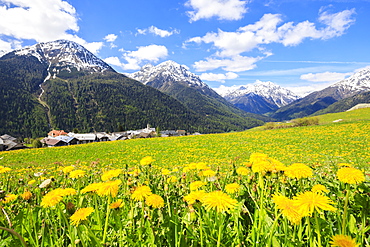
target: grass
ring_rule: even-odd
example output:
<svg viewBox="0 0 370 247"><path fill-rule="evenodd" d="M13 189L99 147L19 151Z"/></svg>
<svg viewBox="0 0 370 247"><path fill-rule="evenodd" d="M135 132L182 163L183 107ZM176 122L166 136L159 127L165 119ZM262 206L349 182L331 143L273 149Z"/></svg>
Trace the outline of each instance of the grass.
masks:
<svg viewBox="0 0 370 247"><path fill-rule="evenodd" d="M0 246L28 245L33 246L328 246L333 236L345 235L363 246L369 246L369 200L370 130L369 109L360 109L352 112L319 116L321 125L283 129L263 130L254 129L242 132L179 137L143 139L88 144L64 147L20 150L0 153L0 209ZM288 209L299 212L298 224L294 224L286 214L288 208L278 204L277 195L281 195L281 200L291 205L302 202L299 196L309 194L314 185L323 185L329 192L315 192L315 197L330 203L335 210L328 206L307 214L300 209ZM367 180L352 184L338 178L338 173L343 167L350 166ZM76 214L77 209L90 210L88 215L77 224L71 221L71 216ZM150 193L139 200L132 196L144 185L148 186ZM291 177L287 171L295 163L304 163L303 168L293 172L303 177ZM111 170L113 176L102 182L102 175ZM116 208L110 208L110 204L121 199L123 204ZM198 189L189 189L196 180L203 182ZM95 190L83 193L89 185L97 186ZM49 207L42 203L49 198L54 198ZM61 192L61 188L71 188L68 195ZM31 192L32 197L24 199L24 192ZM44 188L38 186L47 181L51 183ZM234 192L227 188L231 185L237 188ZM344 120L337 123L331 122L340 118ZM156 195L149 200L149 194Z"/></svg>

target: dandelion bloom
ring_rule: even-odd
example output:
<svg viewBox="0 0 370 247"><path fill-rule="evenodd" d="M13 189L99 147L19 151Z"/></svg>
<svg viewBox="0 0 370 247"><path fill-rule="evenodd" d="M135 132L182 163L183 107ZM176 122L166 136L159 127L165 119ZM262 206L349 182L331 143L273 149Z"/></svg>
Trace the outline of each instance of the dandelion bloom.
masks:
<svg viewBox="0 0 370 247"><path fill-rule="evenodd" d="M359 170L355 168L349 167L345 167L338 170L337 175L338 178L341 182L351 184L357 184L365 181L365 177L363 173Z"/></svg>
<svg viewBox="0 0 370 247"><path fill-rule="evenodd" d="M162 169L161 172L162 175L168 175L172 172L170 170L166 169Z"/></svg>
<svg viewBox="0 0 370 247"><path fill-rule="evenodd" d="M311 190L313 192L320 193L324 192L326 193L330 191L323 185L319 184L316 185L314 185Z"/></svg>
<svg viewBox="0 0 370 247"><path fill-rule="evenodd" d="M286 167L283 163L277 160L272 158L268 158L267 160L268 162L265 166L266 171L274 173L276 173L280 171L284 171Z"/></svg>
<svg viewBox="0 0 370 247"><path fill-rule="evenodd" d="M82 170L74 170L73 172L72 170L69 174L69 177L72 178L78 178L83 177L86 173L86 171Z"/></svg>
<svg viewBox="0 0 370 247"><path fill-rule="evenodd" d="M202 200L203 205L205 206L206 210L215 209L218 213L228 211L234 209L237 205L237 200L233 199L228 195L225 193L221 191L215 191L207 194Z"/></svg>
<svg viewBox="0 0 370 247"><path fill-rule="evenodd" d="M146 203L148 206L152 206L154 208L160 208L164 206L164 201L162 197L158 195L154 194L149 195L146 199Z"/></svg>
<svg viewBox="0 0 370 247"><path fill-rule="evenodd" d="M92 207L88 207L86 208L81 208L76 211L70 218L71 220L71 224L75 226L77 226L79 225L81 221L86 220L89 215L94 212L94 209Z"/></svg>
<svg viewBox="0 0 370 247"><path fill-rule="evenodd" d="M114 209L119 208L124 206L123 200L121 199L119 199L115 202L111 203L109 207L112 209Z"/></svg>
<svg viewBox="0 0 370 247"><path fill-rule="evenodd" d="M66 166L68 167L64 167L62 170L64 174L67 174L74 170L76 168L73 166Z"/></svg>
<svg viewBox="0 0 370 247"><path fill-rule="evenodd" d="M59 203L61 200L62 202L63 197L59 195L53 194L47 194L42 198L41 205L41 206L45 208L50 207L52 207Z"/></svg>
<svg viewBox="0 0 370 247"><path fill-rule="evenodd" d="M207 193L203 190L195 190L197 191L193 191L188 195L183 197L184 200L189 204L193 204L197 201L202 201L202 200Z"/></svg>
<svg viewBox="0 0 370 247"><path fill-rule="evenodd" d="M286 217L291 223L295 224L299 224L300 220L301 222L302 215L298 212L298 208L293 204L293 200L286 197L282 195L278 194L274 194L272 198L276 208L281 210L282 215Z"/></svg>
<svg viewBox="0 0 370 247"><path fill-rule="evenodd" d="M237 168L236 172L238 173L236 174L243 175L248 175L250 171L249 170L249 169L244 167L240 167L238 168Z"/></svg>
<svg viewBox="0 0 370 247"><path fill-rule="evenodd" d="M48 193L48 195L55 194L53 195L58 195L64 197L62 196L75 195L77 194L77 191L75 189L71 188L58 188L54 190L53 190Z"/></svg>
<svg viewBox="0 0 370 247"><path fill-rule="evenodd" d="M25 192L21 194L21 196L24 200L28 200L31 199L32 195L32 193L28 191L25 191Z"/></svg>
<svg viewBox="0 0 370 247"><path fill-rule="evenodd" d="M155 161L151 156L147 156L145 157L140 160L140 164L143 165L148 165L154 162Z"/></svg>
<svg viewBox="0 0 370 247"><path fill-rule="evenodd" d="M150 187L143 185L144 186L137 187L133 193L132 192L131 198L135 200L136 201L141 201L145 199L147 197L152 194Z"/></svg>
<svg viewBox="0 0 370 247"><path fill-rule="evenodd" d="M81 193L92 192L94 192L98 190L103 183L93 183L87 186L83 189L82 188Z"/></svg>
<svg viewBox="0 0 370 247"><path fill-rule="evenodd" d="M118 193L119 187L119 186L122 182L119 178L118 180L110 181L105 182L100 184L99 188L96 191L96 193L100 196L109 196L116 197Z"/></svg>
<svg viewBox="0 0 370 247"><path fill-rule="evenodd" d="M111 170L104 172L102 176L101 177L102 181L106 181L112 178L117 177L122 173L122 169L114 169L116 170Z"/></svg>
<svg viewBox="0 0 370 247"><path fill-rule="evenodd" d="M311 177L313 174L312 169L308 166L302 163L295 163L285 168L284 174L288 177L291 178L298 178L296 179Z"/></svg>
<svg viewBox="0 0 370 247"><path fill-rule="evenodd" d="M232 184L227 184L225 187L225 191L230 194L233 194L239 191L240 189L240 185L237 183L230 183Z"/></svg>
<svg viewBox="0 0 370 247"><path fill-rule="evenodd" d="M8 203L13 201L17 199L18 196L14 194L7 194L4 199L4 203Z"/></svg>
<svg viewBox="0 0 370 247"><path fill-rule="evenodd" d="M207 184L206 183L206 182L199 181L195 181L191 183L190 184L190 190L192 191L197 190L201 187Z"/></svg>
<svg viewBox="0 0 370 247"><path fill-rule="evenodd" d="M212 170L204 170L200 172L200 176L209 177L214 177L216 174L216 172Z"/></svg>
<svg viewBox="0 0 370 247"><path fill-rule="evenodd" d="M7 172L12 170L12 169L8 167L0 166L0 174L3 173Z"/></svg>
<svg viewBox="0 0 370 247"><path fill-rule="evenodd" d="M310 191L306 191L306 192L300 194L293 199L293 202L296 207L298 207L298 211L304 216L310 216L315 210L316 209L319 213L321 209L322 210L334 211L337 209L336 208L332 206L333 202L329 197Z"/></svg>
<svg viewBox="0 0 370 247"><path fill-rule="evenodd" d="M356 247L360 245L361 244L356 244L355 240L350 237L351 236L343 235L336 235L332 237L332 241L328 243L330 243L332 247Z"/></svg>
<svg viewBox="0 0 370 247"><path fill-rule="evenodd" d="M30 180L28 183L28 185L32 185L37 182L36 181L36 180Z"/></svg>

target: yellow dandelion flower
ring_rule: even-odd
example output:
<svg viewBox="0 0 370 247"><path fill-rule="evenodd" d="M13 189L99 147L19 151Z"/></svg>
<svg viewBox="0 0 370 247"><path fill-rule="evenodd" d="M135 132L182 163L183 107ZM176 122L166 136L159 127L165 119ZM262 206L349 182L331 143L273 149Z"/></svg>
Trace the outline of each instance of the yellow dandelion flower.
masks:
<svg viewBox="0 0 370 247"><path fill-rule="evenodd" d="M81 193L92 192L94 192L98 190L103 183L93 183L87 186L83 189L82 188Z"/></svg>
<svg viewBox="0 0 370 247"><path fill-rule="evenodd" d="M76 168L73 166L66 166L68 167L64 167L62 170L64 174L67 174L74 170Z"/></svg>
<svg viewBox="0 0 370 247"><path fill-rule="evenodd" d="M170 170L166 169L162 169L161 172L162 175L168 175L172 172Z"/></svg>
<svg viewBox="0 0 370 247"><path fill-rule="evenodd" d="M206 182L199 181L195 181L191 183L190 184L190 190L192 191L197 190L203 186L206 185Z"/></svg>
<svg viewBox="0 0 370 247"><path fill-rule="evenodd" d="M69 175L70 178L78 178L83 177L86 173L86 171L82 170L74 170L70 172Z"/></svg>
<svg viewBox="0 0 370 247"><path fill-rule="evenodd" d="M63 199L62 196L54 194L47 194L42 198L41 205L41 206L45 208L50 207L52 207L59 203Z"/></svg>
<svg viewBox="0 0 370 247"><path fill-rule="evenodd" d="M286 167L283 163L277 160L272 158L268 158L268 164L266 164L266 171L274 173L276 173L280 171L284 171Z"/></svg>
<svg viewBox="0 0 370 247"><path fill-rule="evenodd" d="M204 205L206 210L215 209L218 213L233 210L237 205L237 200L233 199L228 195L227 194L222 192L223 191L216 191L206 194L202 200L203 205Z"/></svg>
<svg viewBox="0 0 370 247"><path fill-rule="evenodd" d="M229 194L233 194L239 191L240 189L240 185L237 183L230 183L232 184L227 184L225 187L225 191Z"/></svg>
<svg viewBox="0 0 370 247"><path fill-rule="evenodd" d="M12 170L12 169L8 167L0 166L0 174L7 172Z"/></svg>
<svg viewBox="0 0 370 247"><path fill-rule="evenodd" d="M13 201L17 199L18 196L14 194L7 194L4 199L4 203L8 203Z"/></svg>
<svg viewBox="0 0 370 247"><path fill-rule="evenodd" d="M116 170L111 170L104 172L102 176L101 175L101 180L104 181L106 181L112 178L118 177L122 172L122 169L114 169Z"/></svg>
<svg viewBox="0 0 370 247"><path fill-rule="evenodd" d="M151 156L147 156L145 157L140 160L140 164L143 165L148 165L154 162L155 161Z"/></svg>
<svg viewBox="0 0 370 247"><path fill-rule="evenodd" d="M122 199L118 199L118 200L112 203L111 203L109 207L112 209L115 209L120 208L124 206L123 200Z"/></svg>
<svg viewBox="0 0 370 247"><path fill-rule="evenodd" d="M258 172L265 173L267 171L267 167L271 164L266 160L256 160L255 162L254 160L252 167L252 171L255 173L260 173Z"/></svg>
<svg viewBox="0 0 370 247"><path fill-rule="evenodd" d="M323 192L328 193L329 191L324 185L318 184L316 185L314 185L311 190L312 192L321 193Z"/></svg>
<svg viewBox="0 0 370 247"><path fill-rule="evenodd" d="M135 200L136 201L141 201L145 199L147 197L152 194L150 187L143 185L144 186L137 187L133 193L132 192L131 198Z"/></svg>
<svg viewBox="0 0 370 247"><path fill-rule="evenodd" d="M209 177L214 177L216 174L216 172L212 170L205 170L201 172L200 171L200 176Z"/></svg>
<svg viewBox="0 0 370 247"><path fill-rule="evenodd" d="M77 226L79 225L81 221L86 220L87 220L87 217L94 212L94 209L92 207L89 207L85 208L81 208L76 211L70 218L71 219L71 223L72 225Z"/></svg>
<svg viewBox="0 0 370 247"><path fill-rule="evenodd" d="M200 162L195 164L197 170L206 170L210 169L207 165L207 164L203 162Z"/></svg>
<svg viewBox="0 0 370 247"><path fill-rule="evenodd" d="M359 170L355 168L349 167L345 167L338 170L337 175L338 178L341 182L351 184L357 184L361 183L365 181L365 177L363 173Z"/></svg>
<svg viewBox="0 0 370 247"><path fill-rule="evenodd" d="M174 183L178 181L178 178L176 176L172 176L168 178L167 178L166 182L167 180L167 183Z"/></svg>
<svg viewBox="0 0 370 247"><path fill-rule="evenodd" d="M28 183L28 185L32 185L37 182L36 181L36 180L30 180Z"/></svg>
<svg viewBox="0 0 370 247"><path fill-rule="evenodd" d="M32 196L32 193L28 191L25 191L25 192L21 194L21 197L25 200L30 200Z"/></svg>
<svg viewBox="0 0 370 247"><path fill-rule="evenodd" d="M311 216L316 209L319 213L320 211L321 210L334 211L337 209L336 208L332 206L333 202L329 197L310 191L306 191L306 192L300 194L293 199L294 206L298 207L298 212L304 216Z"/></svg>
<svg viewBox="0 0 370 247"><path fill-rule="evenodd" d="M184 200L189 204L193 204L197 201L202 201L202 200L207 193L203 190L195 190L197 191L193 191L188 195L183 197Z"/></svg>
<svg viewBox="0 0 370 247"><path fill-rule="evenodd" d="M286 217L291 223L295 224L299 224L300 220L301 221L302 216L299 212L298 209L299 208L294 205L293 200L286 197L282 195L278 194L274 194L272 198L273 202L275 203L275 207L280 210L281 210L282 215Z"/></svg>
<svg viewBox="0 0 370 247"><path fill-rule="evenodd" d="M164 201L162 197L158 195L154 194L149 195L146 199L146 203L148 206L152 206L154 208L160 208L164 206Z"/></svg>
<svg viewBox="0 0 370 247"><path fill-rule="evenodd" d="M99 187L96 191L96 193L100 196L109 196L116 197L118 193L119 187L119 185L123 182L119 179L117 180L111 181L107 181L103 183L101 183Z"/></svg>
<svg viewBox="0 0 370 247"><path fill-rule="evenodd" d="M243 175L244 175L244 176L249 174L249 172L250 172L248 168L242 167L238 167L240 168L237 168L236 172L238 173L236 174Z"/></svg>
<svg viewBox="0 0 370 247"><path fill-rule="evenodd" d="M311 177L313 174L312 169L308 166L304 164L300 163L295 163L285 168L284 174L288 177L291 178L298 178L296 179Z"/></svg>
<svg viewBox="0 0 370 247"><path fill-rule="evenodd" d="M355 239L353 239L349 236L345 235L336 235L332 237L332 241L328 243L330 243L332 247L356 247L360 245L361 244L356 244Z"/></svg>
<svg viewBox="0 0 370 247"><path fill-rule="evenodd" d="M61 189L63 188L60 188L53 190L48 193L49 195L52 194L58 195L64 197L62 196L76 195L77 193L77 191L75 189L71 188L67 188Z"/></svg>

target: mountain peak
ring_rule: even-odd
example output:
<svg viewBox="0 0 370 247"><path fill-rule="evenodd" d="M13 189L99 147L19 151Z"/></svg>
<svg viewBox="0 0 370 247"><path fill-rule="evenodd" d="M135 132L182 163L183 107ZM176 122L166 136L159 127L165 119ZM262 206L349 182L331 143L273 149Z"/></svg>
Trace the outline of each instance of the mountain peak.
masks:
<svg viewBox="0 0 370 247"><path fill-rule="evenodd" d="M140 71L126 75L145 84L147 84L154 80L165 82L183 82L188 83L188 86L209 87L204 83L203 83L199 77L191 72L190 72L188 67L184 65L181 65L171 60L169 60L159 64L155 66L147 64L142 67Z"/></svg>
<svg viewBox="0 0 370 247"><path fill-rule="evenodd" d="M227 100L245 111L262 114L275 109L279 108L292 102L298 99L299 97L289 90L278 85L270 81L265 81L267 82L257 80L255 83L251 84L228 87L222 86L219 88L213 89ZM264 105L264 107L260 106Z"/></svg>
<svg viewBox="0 0 370 247"><path fill-rule="evenodd" d="M20 56L24 55L27 56L33 56L37 58L40 62L49 64L55 73L56 74L63 70L66 70L70 72L74 69L78 71L98 72L102 72L107 70L114 71L110 66L100 59L93 54L81 45L75 42L67 40L58 40L49 42L39 43L32 46L26 47L22 49L13 51L12 54Z"/></svg>

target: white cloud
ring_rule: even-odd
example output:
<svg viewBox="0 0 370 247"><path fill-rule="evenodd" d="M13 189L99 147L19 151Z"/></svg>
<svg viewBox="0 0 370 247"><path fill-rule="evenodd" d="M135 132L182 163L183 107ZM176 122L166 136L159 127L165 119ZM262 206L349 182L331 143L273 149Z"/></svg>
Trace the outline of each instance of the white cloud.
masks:
<svg viewBox="0 0 370 247"><path fill-rule="evenodd" d="M247 11L246 5L248 1L234 0L190 0L185 3L185 6L194 9L193 11L188 11L187 13L190 18L190 22L197 21L201 19L208 19L216 16L220 20L240 20Z"/></svg>
<svg viewBox="0 0 370 247"><path fill-rule="evenodd" d="M345 73L329 72L326 72L322 73L312 73L302 74L300 77L301 80L304 80L314 82L337 82L344 79L348 76L354 74L352 73Z"/></svg>
<svg viewBox="0 0 370 247"><path fill-rule="evenodd" d="M105 36L104 39L106 42L110 42L110 43L114 42L117 38L118 36L114 34L109 34Z"/></svg>
<svg viewBox="0 0 370 247"><path fill-rule="evenodd" d="M237 72L250 70L256 67L255 63L263 58L261 57L251 57L239 56L239 55L233 57L229 59L224 59L206 58L206 60L202 60L194 63L193 67L198 71L206 71L221 68L226 71L228 71Z"/></svg>
<svg viewBox="0 0 370 247"><path fill-rule="evenodd" d="M13 37L17 39L32 39L38 42L55 40L56 39L68 38L73 35L67 33L67 31L77 32L80 28L77 24L78 19L77 17L75 8L67 2L62 0L3 0L4 5L0 6L0 29L1 34Z"/></svg>
<svg viewBox="0 0 370 247"><path fill-rule="evenodd" d="M315 84L300 86L288 86L284 88L286 88L294 93L299 96L302 97L306 96L313 92L318 91L319 91L328 87L334 83L321 83L319 84Z"/></svg>
<svg viewBox="0 0 370 247"><path fill-rule="evenodd" d="M120 67L124 70L136 70L140 69L140 65L143 62L158 62L159 60L168 56L168 51L165 46L157 45L150 45L148 46L144 46L138 47L137 51L128 51L120 50L123 51L123 59L126 60L126 63L121 62L118 57L110 57L103 60L112 65Z"/></svg>
<svg viewBox="0 0 370 247"><path fill-rule="evenodd" d="M226 70L231 67L224 65L220 65L221 61L230 63L238 57L247 57L242 54L253 51L251 50L257 49L267 57L273 53L267 52L262 45L273 43L280 43L286 46L292 46L300 44L305 38L316 39L328 39L333 37L342 35L355 21L353 17L355 10L353 9L331 14L320 11L318 20L326 26L321 28L317 28L316 24L308 21L299 22L299 23L288 22L282 24L283 21L280 14L266 14L258 21L253 24L241 27L234 32L227 32L220 29L216 32L210 32L203 36L193 37L187 40L183 45L185 49L189 43L195 43L199 45L203 43L212 45L217 51L212 55L223 59L207 58L207 61L199 61L193 65L200 71L222 67ZM249 66L244 62L244 66L240 64L239 69L228 70L231 71L242 71L242 66L247 70L253 68ZM259 56L256 61L260 60Z"/></svg>
<svg viewBox="0 0 370 247"><path fill-rule="evenodd" d="M238 74L232 72L228 72L224 74L207 73L203 73L200 75L200 79L206 81L215 81L224 83L225 81L226 80L235 79L239 77Z"/></svg>
<svg viewBox="0 0 370 247"><path fill-rule="evenodd" d="M74 7L66 1L62 0L1 0L0 5L0 35L8 36L8 40L2 40L1 45L8 49L10 44L11 49L18 49L23 39L34 40L37 42L45 42L63 39L74 41L84 46L92 52L97 54L104 44L101 42L95 42L89 43L76 35L79 30L77 13Z"/></svg>
<svg viewBox="0 0 370 247"><path fill-rule="evenodd" d="M160 29L154 26L150 26L149 28L143 29L137 29L138 33L139 34L146 35L144 34L150 33L154 34L154 35L162 37L162 38L167 37L168 37L174 34L178 34L180 32L176 29L175 29L171 31Z"/></svg>

